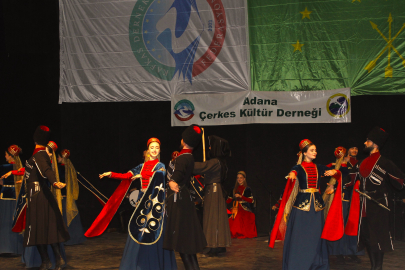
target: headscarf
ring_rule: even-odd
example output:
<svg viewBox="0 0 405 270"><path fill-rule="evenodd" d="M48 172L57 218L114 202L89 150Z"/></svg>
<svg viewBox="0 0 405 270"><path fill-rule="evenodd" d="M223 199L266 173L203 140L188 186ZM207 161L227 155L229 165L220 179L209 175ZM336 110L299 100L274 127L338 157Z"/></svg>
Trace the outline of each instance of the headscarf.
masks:
<svg viewBox="0 0 405 270"><path fill-rule="evenodd" d="M212 135L208 137L210 147L211 147L210 151L208 153L208 158L211 159L216 158L220 161L221 167L221 183L222 183L226 180L227 176L228 169L226 161L226 157L230 157L231 156L231 152L228 141L224 139L214 135Z"/></svg>
<svg viewBox="0 0 405 270"><path fill-rule="evenodd" d="M12 145L6 150L9 155L13 157L14 161L13 168L13 170L19 170L23 167L22 164L21 160L19 156L22 152L22 149L17 145ZM21 188L22 183L17 183L23 180L23 175L14 175L14 179L15 191L16 198L18 198Z"/></svg>
<svg viewBox="0 0 405 270"><path fill-rule="evenodd" d="M79 189L77 177L77 173L72 163L69 158L64 158L65 164L65 171L66 193L66 210L67 226L69 227L72 221L76 216L78 214L78 210L74 200L78 200L79 193Z"/></svg>

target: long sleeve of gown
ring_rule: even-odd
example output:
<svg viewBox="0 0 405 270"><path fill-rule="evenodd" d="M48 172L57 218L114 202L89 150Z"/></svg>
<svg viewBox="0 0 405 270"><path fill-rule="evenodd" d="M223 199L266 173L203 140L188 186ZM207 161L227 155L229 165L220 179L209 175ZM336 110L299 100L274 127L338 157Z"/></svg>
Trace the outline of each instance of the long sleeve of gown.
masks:
<svg viewBox="0 0 405 270"><path fill-rule="evenodd" d="M140 164L129 171L130 173L131 171L133 175L135 175L140 174L143 167L144 163L142 163Z"/></svg>
<svg viewBox="0 0 405 270"><path fill-rule="evenodd" d="M134 174L130 171L128 172L123 174L119 173L112 172L111 176L109 177L112 178L120 180L126 180L130 179L133 175Z"/></svg>
<svg viewBox="0 0 405 270"><path fill-rule="evenodd" d="M246 187L241 198L242 200L247 202L251 204L254 202L254 199L252 191L250 187Z"/></svg>
<svg viewBox="0 0 405 270"><path fill-rule="evenodd" d="M248 198L248 197L243 196L241 197L243 201L245 201L249 203L253 203L253 196L252 198Z"/></svg>
<svg viewBox="0 0 405 270"><path fill-rule="evenodd" d="M17 170L12 170L11 173L12 171L12 175L19 176L23 176L25 172L25 168L23 168L25 167L21 168Z"/></svg>

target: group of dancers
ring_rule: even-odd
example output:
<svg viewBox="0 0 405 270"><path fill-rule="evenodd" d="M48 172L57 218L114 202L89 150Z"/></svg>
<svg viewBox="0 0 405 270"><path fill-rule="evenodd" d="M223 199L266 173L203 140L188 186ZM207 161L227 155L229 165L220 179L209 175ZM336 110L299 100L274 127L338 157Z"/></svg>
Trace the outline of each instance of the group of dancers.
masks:
<svg viewBox="0 0 405 270"><path fill-rule="evenodd" d="M287 183L279 204L279 210L275 224L271 233L269 246L274 247L276 240L284 240L283 255L283 269L329 269L329 255L351 255L356 260L356 256L366 249L370 260L372 270L382 270L384 253L392 251L393 247L389 223L388 192L391 186L399 190L403 188L405 175L393 162L381 155L379 150L383 147L389 134L377 126L370 131L364 144L364 152L368 155L362 162L348 156L345 160L346 149L340 146L335 150L336 162L328 167L313 163L317 153L316 145L307 139L301 141L299 145L300 150L297 165L293 167L288 176ZM319 186L324 176L332 176L323 195L320 191ZM351 151L357 154L357 148L352 148Z"/></svg>
<svg viewBox="0 0 405 270"><path fill-rule="evenodd" d="M232 197L236 200L229 221L223 184L228 170L226 159L230 154L229 142L217 136L209 136L208 162L194 162L192 151L200 142L203 136L202 129L195 124L183 131L180 152L174 154L167 168L160 160L160 140L156 138L149 139L146 145L147 149L144 154L145 162L124 173L107 172L100 174L100 178L108 177L122 181L109 199L103 202L103 195L97 192L94 187L92 191L102 203L104 207L89 229L84 234L75 202L78 198L78 175L69 159L70 151L65 149L57 153L57 144L50 140L50 129L45 126L38 126L34 134L35 150L23 168L18 155L21 150L16 144L6 150L6 159L10 164L2 171L9 171L1 176L2 194L14 193L7 207L8 212L1 211L1 221L7 220L7 226L0 226L0 236L6 235L11 239L2 242L7 248L0 253L23 254L23 260L28 268L39 266L39 269L63 269L66 265L65 245L75 239L75 243L82 243L86 237L100 236L108 226L123 200L133 189L132 183L140 181L141 187L135 200L134 209L128 225L128 237L123 256L121 260L120 269L177 269L174 251L178 251L186 269L199 269L196 254L205 251L206 256L216 256L231 245L231 237L257 237L254 214L252 213L253 197L246 183L246 173L242 171L238 173L238 178ZM197 211L202 204L202 218L198 217ZM2 209L4 204L0 201Z"/></svg>
<svg viewBox="0 0 405 270"><path fill-rule="evenodd" d="M21 255L22 261L29 268L35 267L60 269L65 265L66 257L64 246L80 244L86 240L76 204L79 193L79 189L76 171L70 159L70 151L66 149L57 152L58 147L56 143L49 140L49 129L42 125L34 132L34 139L36 146L32 156L23 167L20 157L22 150L18 145L12 145L5 150L5 157L8 164L2 165L2 171L0 179L1 190L0 201L0 238L0 254L8 254Z"/></svg>
<svg viewBox="0 0 405 270"><path fill-rule="evenodd" d="M181 151L173 154L167 168L160 160L160 139L152 138L147 141L144 162L125 173L105 172L99 175L100 179L106 177L121 181L110 199L105 200L92 185L86 187L94 193L104 207L89 229L84 234L75 202L78 197L77 173L69 159L70 152L66 150L57 153L57 144L49 140L51 131L45 126L39 126L34 133L35 151L23 168L18 156L22 149L15 145L10 146L4 155L9 164L2 167L3 171L10 171L1 177L0 226L0 240L8 239L0 242L0 253L24 254L27 267L38 266L40 270L55 268L60 270L67 264L63 243L82 243L86 237L98 236L104 232L123 201L134 189L133 183L140 181L140 188L132 199L134 208L128 226L128 237L119 269L177 269L174 252L178 252L186 270L197 270L199 266L196 254L205 252L206 256L216 256L231 245L231 238L251 238L257 236L253 207L255 202L251 190L247 185L245 171L238 171L234 189L227 198L223 183L227 177L228 168L226 159L231 153L228 141L217 136L209 136L208 161L194 162L193 151L204 136L202 127L192 125L183 130L181 142ZM276 207L279 211L271 233L269 246L274 247L276 240L284 240L283 255L283 269L329 269L329 255L350 255L354 256L366 248L373 270L382 269L384 253L393 250L388 221L388 183L401 190L405 176L390 160L381 156L379 151L389 136L383 129L376 127L368 134L364 150L370 155L359 163L354 157L358 148L350 148L348 154L345 148L339 147L335 150L336 162L327 166L313 163L317 153L316 145L307 139L301 140L298 163L290 171L282 197ZM40 255L40 265L28 265L29 258L36 252ZM323 179L328 179L327 187L322 195L319 185ZM197 214L202 205L202 218ZM233 204L228 211L227 204ZM345 253L342 249L351 249Z"/></svg>

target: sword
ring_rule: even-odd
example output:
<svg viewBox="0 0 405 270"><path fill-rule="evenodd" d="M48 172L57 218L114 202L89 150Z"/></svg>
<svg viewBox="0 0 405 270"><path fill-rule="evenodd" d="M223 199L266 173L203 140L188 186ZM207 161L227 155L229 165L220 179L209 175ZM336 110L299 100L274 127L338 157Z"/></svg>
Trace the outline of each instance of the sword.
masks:
<svg viewBox="0 0 405 270"><path fill-rule="evenodd" d="M372 198L366 194L362 192L361 193L358 189L354 190L359 193L361 195L372 201L376 203L381 207L387 209L389 212L390 210L390 209L376 200Z"/></svg>

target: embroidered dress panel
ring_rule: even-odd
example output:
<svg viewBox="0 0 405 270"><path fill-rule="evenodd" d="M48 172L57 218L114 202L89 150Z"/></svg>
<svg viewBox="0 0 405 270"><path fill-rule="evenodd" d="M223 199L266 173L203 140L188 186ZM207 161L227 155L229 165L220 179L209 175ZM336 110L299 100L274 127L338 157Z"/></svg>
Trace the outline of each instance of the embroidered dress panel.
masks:
<svg viewBox="0 0 405 270"><path fill-rule="evenodd" d="M157 160L146 162L145 162L141 171L142 179L141 178L142 189L146 189L148 187L150 180L151 173L156 165L159 161L156 159Z"/></svg>
<svg viewBox="0 0 405 270"><path fill-rule="evenodd" d="M318 175L318 174L316 166L314 163L308 163L304 162L303 161L302 166L306 172L307 176L307 187L308 189L313 188L317 189Z"/></svg>

